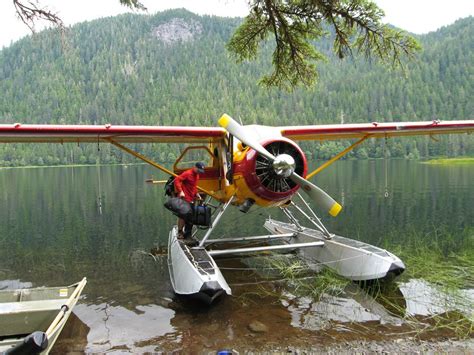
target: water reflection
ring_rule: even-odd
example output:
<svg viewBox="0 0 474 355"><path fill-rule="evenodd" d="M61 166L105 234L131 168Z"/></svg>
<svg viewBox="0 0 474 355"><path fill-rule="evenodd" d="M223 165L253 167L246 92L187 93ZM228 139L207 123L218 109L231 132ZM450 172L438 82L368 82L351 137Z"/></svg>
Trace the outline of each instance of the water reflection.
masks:
<svg viewBox="0 0 474 355"><path fill-rule="evenodd" d="M157 351L156 346L146 347L141 347L136 345L137 343L162 336L169 333L174 333L175 329L171 324L171 320L175 314L173 310L157 305L149 304L151 305L137 306L133 311L120 306L113 306L107 303L95 304L87 304L81 303L75 309L75 313L90 329L87 335L87 344L85 351L94 353L101 352L105 352L109 350L128 350L134 352L150 352Z"/></svg>
<svg viewBox="0 0 474 355"><path fill-rule="evenodd" d="M254 349L273 342L277 344L320 336L317 329L330 330L352 322L396 325L403 313L424 314L446 310L431 303L440 299L437 289L418 280L399 286L404 298L397 307L392 309L379 298L347 289L344 295L326 296L320 301L299 296L291 286L275 281L271 272L250 270L259 267L258 259L236 260L226 259L218 262L235 295L209 308L175 299L171 288L165 256L157 251L154 259L147 254L154 246L158 251L167 244L168 231L176 218L163 210L163 192L161 188L143 183L150 176L161 178L151 167L133 166L126 169L119 167L101 167L101 192L98 185L96 167L73 168L0 170L0 279L0 289L73 284L87 275L88 283L76 312L79 321L67 323L65 334L72 329L78 334L75 343L92 352L121 351L199 351L240 346L247 349ZM421 165L415 162L393 161L389 163L388 198L384 198L383 162L348 162L337 163L334 168L318 175L316 183L331 194L343 198L346 206L338 219L325 220L330 230L342 235L390 248L402 243L405 232L410 229L417 231L422 244L426 232L441 224L454 233L474 224L474 167L435 167ZM234 209L224 216L215 234L231 237L265 234L262 223L271 211L255 208L247 216ZM269 328L267 333L257 334L249 330L249 323L257 319ZM99 192L102 197L102 215L96 209ZM58 341L58 346L68 343L66 336ZM472 290L462 297L472 301ZM276 219L283 218L278 211L273 214ZM390 234L397 237L388 240Z"/></svg>
<svg viewBox="0 0 474 355"><path fill-rule="evenodd" d="M375 321L383 325L387 324L399 326L403 324L405 315L414 316L430 316L447 313L452 311L459 312L468 320L474 315L474 289L451 292L442 289L423 280L412 279L408 282L402 283L397 287L394 283L390 289L380 287L376 293L371 290L361 288L354 283L350 283L341 295L324 294L317 300L311 297L298 297L287 290L282 293L283 298L282 304L291 314L291 326L312 330L324 330L334 326L333 322L346 323L351 324L355 322L360 323Z"/></svg>
<svg viewBox="0 0 474 355"><path fill-rule="evenodd" d="M383 295L378 292L376 297L372 297L369 291L363 289L354 283L349 283L345 288L342 294L336 295L325 293L317 300L311 297L298 297L288 292L284 292L282 304L287 307L292 316L292 326L312 330L324 330L334 326L334 322L351 324L355 322L359 323L375 321L381 324L402 325L402 319L398 316L392 313L381 303L377 300L377 296ZM394 298L393 292L400 291L395 289L384 295L386 297Z"/></svg>
<svg viewBox="0 0 474 355"><path fill-rule="evenodd" d="M380 320L379 316L370 312L359 303L352 299L327 295L324 295L319 301L315 302L313 298L307 297L296 297L290 294L285 294L286 300L282 305L286 305L292 316L291 326L312 330L318 330L327 329L331 324L327 321L349 322L364 322L374 320Z"/></svg>
<svg viewBox="0 0 474 355"><path fill-rule="evenodd" d="M450 311L459 311L469 318L474 317L474 289L458 290L455 292L443 289L442 287L433 285L423 280L417 279L413 279L408 282L400 284L400 288L407 301L407 312L411 315L421 315L425 316L443 313Z"/></svg>

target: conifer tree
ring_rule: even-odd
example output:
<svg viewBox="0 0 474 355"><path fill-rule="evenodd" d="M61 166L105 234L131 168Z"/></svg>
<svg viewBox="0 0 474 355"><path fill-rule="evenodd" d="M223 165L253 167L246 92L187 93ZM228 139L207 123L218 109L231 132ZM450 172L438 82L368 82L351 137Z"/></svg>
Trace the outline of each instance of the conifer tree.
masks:
<svg viewBox="0 0 474 355"><path fill-rule="evenodd" d="M317 78L316 62L322 61L326 58L314 45L314 41L328 35L330 30L334 35L333 50L340 59L352 54L353 50L363 54L367 57L373 57L385 62L390 62L395 66L401 65L403 56L412 57L420 48L418 42L403 31L392 28L380 22L385 13L372 0L249 0L250 13L236 31L226 47L233 53L239 62L256 59L260 44L272 36L274 40L275 46L272 57L273 72L260 80L262 84L291 90L299 84L309 87L315 83ZM61 18L51 11L30 1L22 0L13 0L18 16L33 31L35 20L42 19L49 21L61 28L64 26ZM138 10L147 10L139 0L118 0L122 5Z"/></svg>

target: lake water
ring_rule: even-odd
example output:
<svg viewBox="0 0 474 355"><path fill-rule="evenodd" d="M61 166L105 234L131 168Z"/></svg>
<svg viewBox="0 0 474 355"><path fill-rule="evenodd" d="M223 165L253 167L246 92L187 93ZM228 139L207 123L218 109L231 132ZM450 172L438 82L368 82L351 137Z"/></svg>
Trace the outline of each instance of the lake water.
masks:
<svg viewBox="0 0 474 355"><path fill-rule="evenodd" d="M88 283L82 297L58 342L55 352L71 350L94 352L114 351L118 352L169 351L173 350L210 352L221 349L285 349L285 345L305 346L344 339L375 338L403 332L404 323L373 302L368 295L343 295L315 300L310 297L297 296L291 285L268 275L257 267L267 255L243 258L228 258L218 262L234 294L209 307L175 297L169 280L166 255L148 256L152 248L167 246L168 231L176 220L163 206L164 199L162 185L145 184L147 178L162 179L163 175L149 166L127 166L15 169L0 169L0 289L72 284L86 275ZM343 204L344 208L339 217L330 219L321 213L329 230L340 235L356 238L377 245L394 245L408 233L417 233L421 241L432 237L440 228L454 235L474 226L474 165L441 166L394 160L390 161L341 161L312 180ZM257 208L245 215L234 209L224 216L215 236L243 236L265 234L262 224L268 215L283 219L279 211ZM411 280L400 285L398 290L404 297L408 313L424 315L445 311L436 302L436 292L422 280ZM249 324L257 319L269 329L264 334L249 331ZM473 290L466 290L465 297L474 299Z"/></svg>

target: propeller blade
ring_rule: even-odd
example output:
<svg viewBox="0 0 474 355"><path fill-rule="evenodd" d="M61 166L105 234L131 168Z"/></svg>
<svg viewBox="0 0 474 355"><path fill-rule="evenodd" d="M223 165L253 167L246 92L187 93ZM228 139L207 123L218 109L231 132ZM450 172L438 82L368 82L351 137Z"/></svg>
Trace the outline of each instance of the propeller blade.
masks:
<svg viewBox="0 0 474 355"><path fill-rule="evenodd" d="M295 173L293 173L290 177L293 181L301 186L301 187L315 203L328 211L331 216L336 217L341 210L342 210L342 206L331 197L324 191L309 181Z"/></svg>
<svg viewBox="0 0 474 355"><path fill-rule="evenodd" d="M241 125L232 118L225 113L218 121L219 125L224 128L243 143L250 147L271 161L275 160L275 157L259 143L255 136L253 132L249 130L244 126Z"/></svg>

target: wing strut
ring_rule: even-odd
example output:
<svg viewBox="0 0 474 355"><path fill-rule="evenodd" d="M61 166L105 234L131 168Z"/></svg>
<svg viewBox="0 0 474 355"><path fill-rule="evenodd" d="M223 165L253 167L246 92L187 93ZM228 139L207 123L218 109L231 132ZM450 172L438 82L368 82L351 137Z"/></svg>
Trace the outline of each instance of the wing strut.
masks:
<svg viewBox="0 0 474 355"><path fill-rule="evenodd" d="M104 138L108 141L113 145L126 152L145 162L150 165L168 174L173 176L177 176L177 174L155 162L150 159L131 149L117 142L110 138ZM204 193L217 199L219 198L214 194L214 193L202 188L198 186L197 188Z"/></svg>
<svg viewBox="0 0 474 355"><path fill-rule="evenodd" d="M326 162L312 172L306 176L306 179L311 179L312 177L320 172L345 155L349 152L351 151L357 146L362 143L367 139L370 138L370 135L366 135L356 142Z"/></svg>

